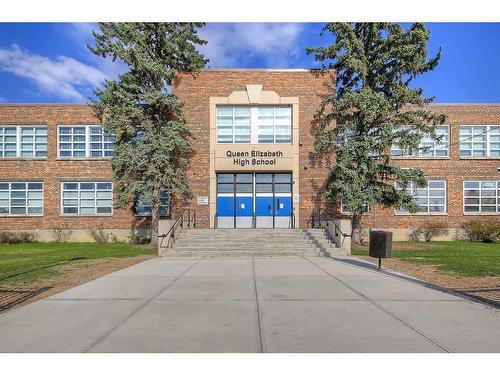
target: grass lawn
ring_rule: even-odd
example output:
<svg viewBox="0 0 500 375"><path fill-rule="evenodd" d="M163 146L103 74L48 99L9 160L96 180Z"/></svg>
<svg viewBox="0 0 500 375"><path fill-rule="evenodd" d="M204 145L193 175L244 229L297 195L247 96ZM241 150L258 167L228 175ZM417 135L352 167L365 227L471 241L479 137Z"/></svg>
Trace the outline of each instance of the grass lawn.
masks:
<svg viewBox="0 0 500 375"><path fill-rule="evenodd" d="M86 243L24 243L20 244L0 244L0 284L7 284L28 283L51 277L58 275L57 266L64 264L68 264L80 262L87 260L107 258L120 258L154 254L157 252L156 248L145 246L138 246L112 243L108 244Z"/></svg>
<svg viewBox="0 0 500 375"><path fill-rule="evenodd" d="M420 263L432 265L443 271L451 272L458 275L465 276L500 276L500 243L480 243L464 241L437 241L435 242L394 242L393 245L392 257L414 263ZM365 247L352 247L352 255L368 255L368 249Z"/></svg>

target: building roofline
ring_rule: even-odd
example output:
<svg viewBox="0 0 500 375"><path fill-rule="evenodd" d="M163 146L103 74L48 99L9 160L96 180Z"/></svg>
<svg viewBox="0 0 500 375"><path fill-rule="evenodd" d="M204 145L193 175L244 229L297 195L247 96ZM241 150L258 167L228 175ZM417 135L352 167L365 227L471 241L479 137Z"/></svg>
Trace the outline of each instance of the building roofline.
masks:
<svg viewBox="0 0 500 375"><path fill-rule="evenodd" d="M67 107L74 106L87 106L88 108L89 104L87 103L63 103L65 102L59 103L53 103L35 102L31 103L17 102L2 102L1 104L0 102L0 107L5 106L69 106Z"/></svg>
<svg viewBox="0 0 500 375"><path fill-rule="evenodd" d="M305 68L204 68L200 70L206 72L215 72L248 71L255 71L276 72L305 72L322 70L323 69Z"/></svg>

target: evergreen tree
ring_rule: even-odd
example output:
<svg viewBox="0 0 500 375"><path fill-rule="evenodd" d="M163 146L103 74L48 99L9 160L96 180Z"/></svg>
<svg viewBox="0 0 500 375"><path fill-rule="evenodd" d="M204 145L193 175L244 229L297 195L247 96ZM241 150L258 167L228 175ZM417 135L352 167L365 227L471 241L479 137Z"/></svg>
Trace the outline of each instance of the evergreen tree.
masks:
<svg viewBox="0 0 500 375"><path fill-rule="evenodd" d="M182 106L171 90L172 81L177 71L196 71L205 66L207 61L196 49L197 45L207 44L197 34L197 30L203 23L99 23L100 32L94 32L95 46L87 46L96 55L120 60L130 67L128 71L120 75L116 81L106 80L103 87L94 90L97 99L91 101L91 106L108 134L115 134L116 139L114 156L111 161L115 179L115 194L118 199L117 205L121 207L134 202L138 199L152 202L151 237L151 244L157 244L160 198L160 191L168 190L172 196L182 196L190 192L185 172L190 149L189 142L191 134L182 115Z"/></svg>
<svg viewBox="0 0 500 375"><path fill-rule="evenodd" d="M446 119L424 107L435 98L424 98L422 88L412 86L413 81L420 75L436 68L442 51L432 58L427 59L427 44L430 34L423 23L415 23L405 30L401 25L392 23L329 23L321 34L331 33L334 41L331 46L306 49L308 54L314 54L316 61L324 61L323 69L334 69L336 73L336 87L332 87L332 93L325 97L318 115L319 133L316 142L316 149L322 152L331 151L335 156L335 162L330 172L325 188L326 197L343 203L352 214L353 242L359 244L363 212L366 204L400 208L413 212L418 210L417 204L405 189L396 189L396 183L404 187L412 181L422 188L426 183L424 172L418 168L402 168L392 162L390 156L391 145L395 144L408 152L426 152L419 144L424 135L439 141L435 127Z"/></svg>

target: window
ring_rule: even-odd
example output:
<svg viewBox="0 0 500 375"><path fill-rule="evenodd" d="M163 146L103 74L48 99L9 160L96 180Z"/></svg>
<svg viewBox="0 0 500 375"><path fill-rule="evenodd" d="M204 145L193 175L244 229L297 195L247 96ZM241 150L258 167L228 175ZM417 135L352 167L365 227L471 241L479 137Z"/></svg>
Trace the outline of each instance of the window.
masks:
<svg viewBox="0 0 500 375"><path fill-rule="evenodd" d="M347 207L343 202L341 199L341 213L344 214L352 214ZM364 204L363 207L363 214L368 214L370 210L370 206L368 204Z"/></svg>
<svg viewBox="0 0 500 375"><path fill-rule="evenodd" d="M102 127L98 125L85 126L58 126L58 156L64 158L76 158L95 157L99 158L104 157L112 157L114 148L115 135L108 135L104 134Z"/></svg>
<svg viewBox="0 0 500 375"><path fill-rule="evenodd" d="M405 188L398 184L395 187L400 190L405 190L414 197L414 199L419 207L419 213L426 213L430 214L441 213L446 213L446 181L442 180L429 180L426 187L420 189L417 184L413 182L409 184L409 186ZM397 209L395 213L402 214L409 214L409 212L403 209Z"/></svg>
<svg viewBox="0 0 500 375"><path fill-rule="evenodd" d="M250 143L251 133L251 120L250 107L217 107L217 143Z"/></svg>
<svg viewBox="0 0 500 375"><path fill-rule="evenodd" d="M421 148L426 148L420 151L408 150L402 150L399 145L396 144L391 147L391 156L400 156L431 157L449 157L449 126L436 126L436 135L440 137L439 141L432 139L429 135L425 135L421 140L419 146Z"/></svg>
<svg viewBox="0 0 500 375"><path fill-rule="evenodd" d="M43 182L0 182L0 215L43 215Z"/></svg>
<svg viewBox="0 0 500 375"><path fill-rule="evenodd" d="M291 132L292 126L291 107L258 107L258 143L291 143Z"/></svg>
<svg viewBox="0 0 500 375"><path fill-rule="evenodd" d="M500 181L464 181L464 213L475 213L479 214L481 213L496 214L500 213Z"/></svg>
<svg viewBox="0 0 500 375"><path fill-rule="evenodd" d="M500 157L500 125L481 125L479 126L460 126L460 156L465 157Z"/></svg>
<svg viewBox="0 0 500 375"><path fill-rule="evenodd" d="M291 106L261 106L257 107L239 106L217 106L216 120L217 122L217 143L279 143L290 144L292 139L292 110Z"/></svg>
<svg viewBox="0 0 500 375"><path fill-rule="evenodd" d="M107 215L112 214L112 182L62 182L62 198L61 203L63 215Z"/></svg>
<svg viewBox="0 0 500 375"><path fill-rule="evenodd" d="M47 126L2 126L0 129L0 158L47 158Z"/></svg>
<svg viewBox="0 0 500 375"><path fill-rule="evenodd" d="M160 192L160 216L165 217L170 215L170 195L167 190ZM141 216L151 216L152 212L152 207L151 202L141 201L142 200L137 200L134 207L135 214Z"/></svg>

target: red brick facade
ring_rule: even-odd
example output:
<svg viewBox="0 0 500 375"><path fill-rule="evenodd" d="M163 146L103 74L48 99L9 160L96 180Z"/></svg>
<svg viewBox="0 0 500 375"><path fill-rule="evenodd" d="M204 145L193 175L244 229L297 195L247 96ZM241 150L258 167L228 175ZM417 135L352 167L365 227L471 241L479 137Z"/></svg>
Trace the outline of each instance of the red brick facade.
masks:
<svg viewBox="0 0 500 375"><path fill-rule="evenodd" d="M196 209L199 227L207 227L209 222L209 207L196 204L195 196L209 196L210 185L209 124L209 97L226 97L235 91L245 91L245 85L254 84L263 85L263 90L275 91L281 97L299 97L299 131L300 227L309 227L312 214L322 207L321 188L328 171L327 162L315 154L314 145L316 128L314 118L323 95L328 93L333 80L333 74L299 71L231 70L225 71L214 70L191 74L179 74L172 88L184 104L184 114L193 133L192 152L188 172L193 197L186 202L177 202L172 216L179 212L179 207L190 207ZM0 229L13 230L49 229L63 225L76 229L103 228L128 230L147 226L144 218L136 217L130 208L115 208L112 216L61 216L61 181L112 181L112 173L108 159L63 160L57 157L57 125L97 124L88 105L30 105L2 104L0 108L0 125L48 125L48 157L42 160L24 159L0 159L0 181L44 181L44 216L0 217ZM446 179L447 183L447 215L415 215L395 216L394 210L372 207L365 219L366 225L384 228L409 228L414 227L429 219L445 222L449 228L456 228L471 217L463 214L463 180L500 180L500 173L496 171L500 164L500 158L459 158L459 124L475 125L500 124L500 105L483 105L433 105L431 109L447 114L446 124L450 124L450 157L437 159L405 159L395 161L402 166L420 166L430 178Z"/></svg>
<svg viewBox="0 0 500 375"><path fill-rule="evenodd" d="M32 105L2 104L0 108L0 125L46 125L48 130L48 154L46 159L0 159L0 181L39 181L44 182L44 216L0 216L0 229L13 230L32 230L36 229L45 230L56 227L65 226L74 229L104 228L108 229L128 229L144 227L144 218L135 217L131 209L114 208L112 216L61 216L61 181L112 181L112 172L109 159L76 159L70 160L57 158L57 125L90 125L99 123L88 105Z"/></svg>

